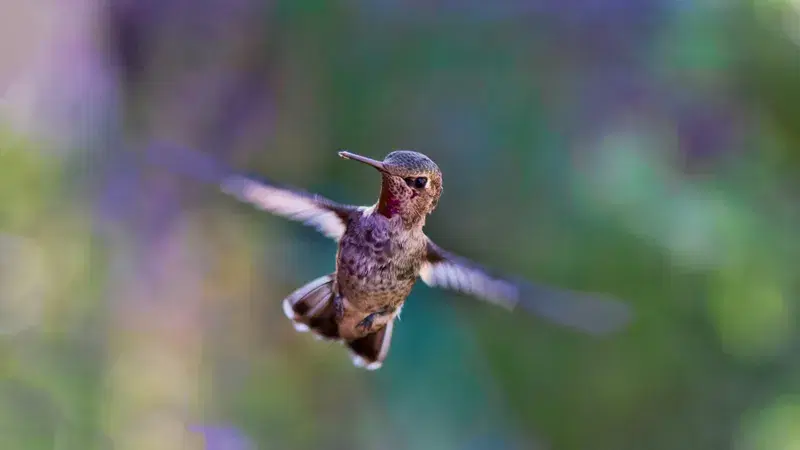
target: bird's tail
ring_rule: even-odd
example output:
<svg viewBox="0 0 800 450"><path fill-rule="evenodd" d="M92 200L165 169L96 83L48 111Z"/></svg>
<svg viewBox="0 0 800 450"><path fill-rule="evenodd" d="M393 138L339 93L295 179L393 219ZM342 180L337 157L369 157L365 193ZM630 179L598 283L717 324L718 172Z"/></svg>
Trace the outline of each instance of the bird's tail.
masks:
<svg viewBox="0 0 800 450"><path fill-rule="evenodd" d="M311 331L318 336L327 340L339 340L340 338L333 302L334 295L333 286L333 275L325 275L310 282L298 289L286 298L283 302L284 313L293 323L296 330L302 332Z"/></svg>
<svg viewBox="0 0 800 450"><path fill-rule="evenodd" d="M351 353L353 362L356 366L365 368L368 370L375 370L381 367L388 353L391 342L394 320L390 320L384 327L361 338L345 342Z"/></svg>
<svg viewBox="0 0 800 450"><path fill-rule="evenodd" d="M380 367L388 353L392 335L393 321L389 322L385 327L358 339L348 340L341 337L334 304L334 277L331 273L311 281L288 296L283 302L284 313L293 323L296 330L302 332L310 331L317 336L325 340L343 341L350 351L355 365L370 370L374 370Z"/></svg>

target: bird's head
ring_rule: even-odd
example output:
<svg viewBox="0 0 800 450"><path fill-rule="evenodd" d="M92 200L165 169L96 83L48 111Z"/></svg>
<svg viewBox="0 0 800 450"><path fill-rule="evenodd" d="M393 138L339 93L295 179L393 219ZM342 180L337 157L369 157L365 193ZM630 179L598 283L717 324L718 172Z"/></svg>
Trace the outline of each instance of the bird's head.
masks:
<svg viewBox="0 0 800 450"><path fill-rule="evenodd" d="M424 223L424 218L436 208L442 191L442 173L438 166L429 158L423 154L407 150L400 150L389 153L382 162L346 151L338 152L341 157L361 162L372 166L381 172L383 179L381 195L378 204L378 211L388 217L399 215L409 224Z"/></svg>

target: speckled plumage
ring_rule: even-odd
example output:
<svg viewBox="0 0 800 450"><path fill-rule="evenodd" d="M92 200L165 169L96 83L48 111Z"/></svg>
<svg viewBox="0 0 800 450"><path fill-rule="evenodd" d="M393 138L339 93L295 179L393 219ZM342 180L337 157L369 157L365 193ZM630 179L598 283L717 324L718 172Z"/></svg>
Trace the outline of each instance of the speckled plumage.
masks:
<svg viewBox="0 0 800 450"><path fill-rule="evenodd" d="M336 291L347 303L345 319L339 325L340 335L346 339L361 337L392 320L409 294L419 274L426 251L426 238L420 228L406 228L400 215L388 218L378 213L373 207L364 211L363 215L352 220L341 240L337 255L336 278ZM358 327L358 323L371 314L376 314L370 328Z"/></svg>
<svg viewBox="0 0 800 450"><path fill-rule="evenodd" d="M427 246L427 238L422 230L427 215L435 208L442 191L441 173L437 165L423 154L409 151L394 151L381 162L386 171L382 172L382 189L377 203L371 207L359 209L348 217L346 229L341 238L337 254L333 293L342 304L337 319L339 337L346 340L361 338L381 328L394 319L418 278L425 257ZM405 179L423 177L429 180L424 188L419 189L409 186ZM369 320L369 324L365 326L364 320Z"/></svg>
<svg viewBox="0 0 800 450"><path fill-rule="evenodd" d="M436 207L442 192L442 172L428 156L412 151L402 150L389 153L382 162L347 152L340 152L340 156L373 166L382 174L381 195L371 207L358 207L336 203L321 196L239 175L225 176L221 183L224 191L260 208L313 226L339 243L335 272L315 279L295 291L284 300L284 311L299 331L311 331L320 338L345 342L357 365L371 369L379 368L387 356L396 317L418 278L431 286L443 287L473 295L511 309L518 306L557 323L593 333L606 333L618 328L629 319L629 311L623 304L592 295L542 287L520 280L496 275L484 267L441 249L424 234L423 229L427 217Z"/></svg>

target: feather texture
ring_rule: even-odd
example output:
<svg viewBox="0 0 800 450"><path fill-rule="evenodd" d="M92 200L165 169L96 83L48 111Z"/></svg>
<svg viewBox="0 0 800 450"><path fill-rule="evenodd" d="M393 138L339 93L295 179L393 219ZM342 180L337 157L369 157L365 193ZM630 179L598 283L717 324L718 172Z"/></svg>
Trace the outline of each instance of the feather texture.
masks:
<svg viewBox="0 0 800 450"><path fill-rule="evenodd" d="M475 296L512 310L519 308L562 325L594 334L605 334L617 330L630 320L631 314L628 307L623 303L593 294L577 292L541 286L522 280L514 280L492 274L489 270L467 259L447 252L429 240L426 258L420 272L421 280L431 286L445 288Z"/></svg>
<svg viewBox="0 0 800 450"><path fill-rule="evenodd" d="M222 190L231 195L260 209L312 226L325 235L337 241L341 238L345 231L350 215L359 209L354 207L338 204L321 196L297 190L261 182L254 179L239 175L233 175L224 179L221 184Z"/></svg>

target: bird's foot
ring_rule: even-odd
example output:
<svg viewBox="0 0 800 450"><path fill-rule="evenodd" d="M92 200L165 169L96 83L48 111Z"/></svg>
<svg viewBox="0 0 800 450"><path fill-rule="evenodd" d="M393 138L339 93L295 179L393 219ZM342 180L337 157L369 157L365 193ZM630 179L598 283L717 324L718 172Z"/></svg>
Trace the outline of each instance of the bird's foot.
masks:
<svg viewBox="0 0 800 450"><path fill-rule="evenodd" d="M357 328L361 330L366 332L371 330L374 320L378 313L371 313L361 321L357 324Z"/></svg>
<svg viewBox="0 0 800 450"><path fill-rule="evenodd" d="M357 328L363 331L367 332L371 330L374 320L378 317L388 314L392 312L392 308L384 308L376 312L370 314L357 324Z"/></svg>

